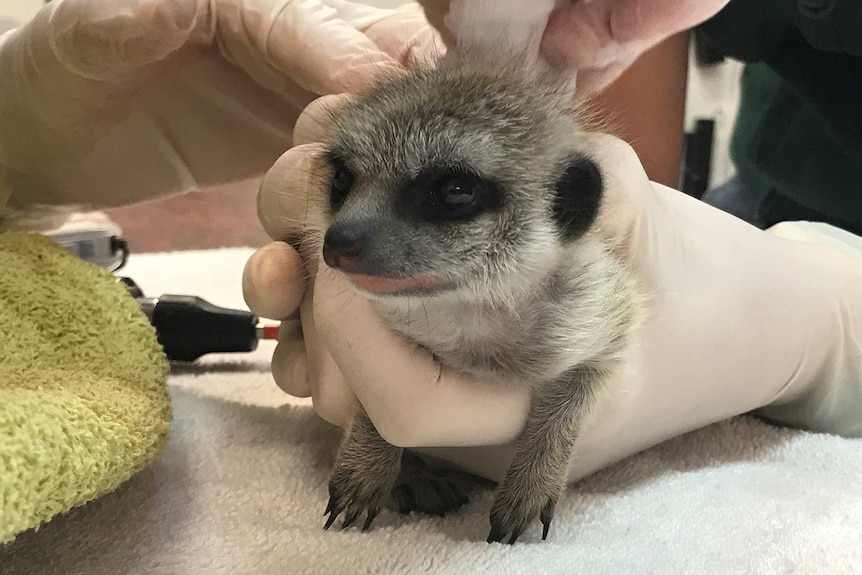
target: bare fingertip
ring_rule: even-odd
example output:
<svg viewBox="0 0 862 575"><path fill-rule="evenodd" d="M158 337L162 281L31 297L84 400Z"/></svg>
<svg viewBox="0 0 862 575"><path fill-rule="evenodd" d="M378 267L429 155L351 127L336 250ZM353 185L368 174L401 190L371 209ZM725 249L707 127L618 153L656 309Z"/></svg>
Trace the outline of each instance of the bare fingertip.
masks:
<svg viewBox="0 0 862 575"><path fill-rule="evenodd" d="M299 253L284 242L275 242L255 252L247 262L243 275L243 294L247 304L252 312L263 318L280 320L292 314L299 306L304 290L305 271Z"/></svg>
<svg viewBox="0 0 862 575"><path fill-rule="evenodd" d="M318 227L320 218L319 200L325 193L325 186L323 180L322 146L318 144L306 144L299 146L295 146L281 156L263 178L259 186L257 198L257 211L262 227L271 238L278 240L291 240L301 235L308 229Z"/></svg>
<svg viewBox="0 0 862 575"><path fill-rule="evenodd" d="M350 96L345 94L325 95L311 102L303 111L297 120L294 130L294 145L300 145L324 142L331 128L335 112L350 101Z"/></svg>
<svg viewBox="0 0 862 575"><path fill-rule="evenodd" d="M300 335L299 337L288 337L281 340L272 357L271 368L274 381L279 388L289 395L299 398L309 398L312 394L308 381L307 358L304 344Z"/></svg>

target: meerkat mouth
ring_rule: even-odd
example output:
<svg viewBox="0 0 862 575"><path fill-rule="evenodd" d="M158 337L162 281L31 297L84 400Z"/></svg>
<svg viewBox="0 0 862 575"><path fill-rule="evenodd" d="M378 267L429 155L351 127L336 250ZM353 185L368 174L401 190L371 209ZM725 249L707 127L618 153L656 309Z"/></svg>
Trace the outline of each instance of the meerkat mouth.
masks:
<svg viewBox="0 0 862 575"><path fill-rule="evenodd" d="M428 275L421 275L399 278L347 273L346 276L353 285L363 291L377 295L397 295L427 293L440 291L451 287L443 279Z"/></svg>

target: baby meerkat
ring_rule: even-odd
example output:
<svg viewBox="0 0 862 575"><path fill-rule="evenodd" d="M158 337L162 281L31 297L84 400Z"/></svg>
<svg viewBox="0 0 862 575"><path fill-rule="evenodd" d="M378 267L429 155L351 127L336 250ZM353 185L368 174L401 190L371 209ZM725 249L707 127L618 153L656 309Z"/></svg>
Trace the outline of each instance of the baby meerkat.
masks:
<svg viewBox="0 0 862 575"><path fill-rule="evenodd" d="M603 173L588 151L570 94L536 78L522 75L518 65L494 63L480 57L450 54L429 69L419 69L374 87L335 113L325 156L332 172L326 232L318 246L328 267L345 274L358 293L369 299L390 329L433 353L442 364L491 384L527 386L533 397L528 422L517 443L511 467L498 486L490 514L489 541L516 540L535 517L540 519L546 539L557 501L564 491L574 441L597 394L618 368L639 317L640 301L636 284L625 266L593 229L603 198ZM365 512L364 531L386 503L402 472L403 450L385 441L361 409L347 430L330 480L327 528L344 512L344 526L350 526ZM435 506L438 512L465 503L459 493L451 493Z"/></svg>

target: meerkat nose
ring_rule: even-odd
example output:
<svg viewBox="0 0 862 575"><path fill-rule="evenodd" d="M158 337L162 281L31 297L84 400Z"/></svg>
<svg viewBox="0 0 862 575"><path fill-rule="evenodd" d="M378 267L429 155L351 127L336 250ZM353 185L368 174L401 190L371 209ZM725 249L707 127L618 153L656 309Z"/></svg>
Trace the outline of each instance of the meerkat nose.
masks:
<svg viewBox="0 0 862 575"><path fill-rule="evenodd" d="M330 267L347 271L355 268L357 260L366 241L366 234L363 228L355 224L333 224L324 236L323 256L325 263Z"/></svg>
<svg viewBox="0 0 862 575"><path fill-rule="evenodd" d="M358 254L357 252L350 252L339 254L332 250L324 247L323 252L324 262L330 267L336 269L340 269L348 272L355 264Z"/></svg>

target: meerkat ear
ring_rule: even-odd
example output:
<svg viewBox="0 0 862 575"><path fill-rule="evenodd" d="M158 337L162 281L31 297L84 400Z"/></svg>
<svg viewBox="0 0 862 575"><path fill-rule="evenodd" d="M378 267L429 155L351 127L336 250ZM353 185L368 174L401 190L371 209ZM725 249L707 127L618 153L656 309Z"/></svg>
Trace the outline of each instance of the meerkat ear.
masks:
<svg viewBox="0 0 862 575"><path fill-rule="evenodd" d="M553 216L563 238L570 241L578 238L592 225L597 216L601 201L603 190L603 179L599 168L594 161L584 155L572 156L562 165L563 171L557 181L553 206Z"/></svg>

